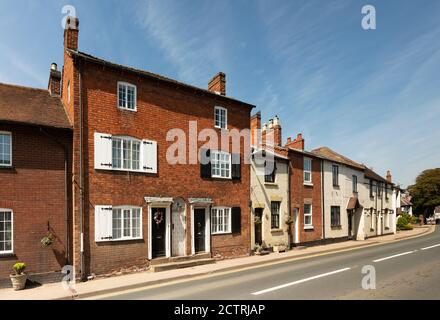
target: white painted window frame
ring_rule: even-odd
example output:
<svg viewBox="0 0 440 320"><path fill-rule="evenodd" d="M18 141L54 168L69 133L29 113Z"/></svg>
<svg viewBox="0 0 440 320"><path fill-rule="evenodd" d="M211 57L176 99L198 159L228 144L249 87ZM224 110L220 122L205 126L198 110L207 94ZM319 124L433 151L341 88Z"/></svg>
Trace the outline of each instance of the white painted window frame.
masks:
<svg viewBox="0 0 440 320"><path fill-rule="evenodd" d="M126 82L122 81L118 81L117 84L117 107L120 109L135 112L137 111L137 86L131 83ZM134 88L134 108L132 109L128 107L128 90L127 91L126 90L127 94L125 101L125 106L120 106L119 103L120 94L119 90L120 86L124 86L128 89L128 87L130 87Z"/></svg>
<svg viewBox="0 0 440 320"><path fill-rule="evenodd" d="M231 226L232 220L232 209L231 207L221 206L214 206L216 207L211 207L210 215L211 221L211 233L212 235L227 234L231 234L232 232L232 224ZM213 216L213 210L217 210L217 213L219 210L223 210L223 217L224 215L224 210L227 209L229 210L229 215L227 223L227 230L221 231L213 231L214 224L213 221L214 221Z"/></svg>
<svg viewBox="0 0 440 320"><path fill-rule="evenodd" d="M232 177L232 157L231 153L219 150L211 150L211 176L212 178L227 179L231 179ZM219 175L215 174L213 174L213 160L216 154L223 155L227 155L229 158L229 175L225 177L220 175L222 170L220 164L220 173Z"/></svg>
<svg viewBox="0 0 440 320"><path fill-rule="evenodd" d="M112 151L111 149L112 157L112 170L119 171L144 172L142 170L142 156L143 158L142 149L142 140L129 136L113 136L112 134ZM126 140L130 141L130 167L134 166L133 165L132 154L132 143L134 142L138 142L139 144L139 169L125 168L123 167L124 163L123 154L123 144L124 140ZM121 164L121 168L115 167L113 163L113 144L114 140L120 140L121 142L121 159L120 157Z"/></svg>
<svg viewBox="0 0 440 320"><path fill-rule="evenodd" d="M227 130L228 126L228 113L226 108L219 106L215 106L214 109L214 126L215 128ZM222 127L221 114L222 111L224 111L224 127ZM216 124L216 115L218 109L219 111L219 125Z"/></svg>
<svg viewBox="0 0 440 320"><path fill-rule="evenodd" d="M12 209L6 208L0 208L0 211L6 212L6 211L11 213L11 250L8 250L0 251L0 255L9 254L13 254L14 252L14 214Z"/></svg>
<svg viewBox="0 0 440 320"><path fill-rule="evenodd" d="M303 176L304 184L312 184L312 159L307 157L304 157L303 162ZM309 162L310 164L310 170L306 170L306 162ZM310 175L310 179L308 180L306 180L306 173L309 173Z"/></svg>
<svg viewBox="0 0 440 320"><path fill-rule="evenodd" d="M304 229L313 229L313 209L312 204L305 203L303 207L304 213ZM310 213L306 213L305 207L307 206L310 206ZM310 216L310 224L306 224L306 217L307 217Z"/></svg>
<svg viewBox="0 0 440 320"><path fill-rule="evenodd" d="M11 161L13 160L12 147L13 141L12 132L8 131L0 131L0 134L4 135L8 135L10 138L9 155L10 153L10 163L8 164L0 164L0 167L12 167L13 162Z"/></svg>
<svg viewBox="0 0 440 320"><path fill-rule="evenodd" d="M139 240L143 239L142 214L142 207L136 206L130 206L124 205L126 206L113 206L112 209L112 237L113 235L113 211L117 210L121 210L121 238L112 238L111 241L118 241L135 240ZM132 236L133 228L132 230L133 220L133 210L135 209L139 209L140 211L140 218L139 216L140 222L140 234L137 238ZM130 236L124 236L124 219L123 214L124 216L124 210L130 210Z"/></svg>

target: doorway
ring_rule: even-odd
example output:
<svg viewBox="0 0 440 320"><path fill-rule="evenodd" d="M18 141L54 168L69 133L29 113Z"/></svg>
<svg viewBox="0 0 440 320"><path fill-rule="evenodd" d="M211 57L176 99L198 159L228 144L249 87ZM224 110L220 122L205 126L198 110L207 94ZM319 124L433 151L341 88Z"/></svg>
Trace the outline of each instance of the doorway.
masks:
<svg viewBox="0 0 440 320"><path fill-rule="evenodd" d="M254 226L255 240L255 244L262 245L262 224L263 208L255 208L254 211L255 218L254 221Z"/></svg>
<svg viewBox="0 0 440 320"><path fill-rule="evenodd" d="M152 208L152 224L151 228L152 232L152 258L162 257L166 257L166 208Z"/></svg>
<svg viewBox="0 0 440 320"><path fill-rule="evenodd" d="M207 252L206 251L206 216L205 218L206 213L206 209L202 208L204 209L195 209L194 212L194 243L195 253Z"/></svg>

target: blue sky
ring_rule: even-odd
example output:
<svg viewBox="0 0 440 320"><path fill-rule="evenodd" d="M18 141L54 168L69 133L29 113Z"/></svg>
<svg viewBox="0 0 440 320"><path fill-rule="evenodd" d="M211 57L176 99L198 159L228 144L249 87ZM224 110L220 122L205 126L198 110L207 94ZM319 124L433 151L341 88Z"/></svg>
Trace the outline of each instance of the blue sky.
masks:
<svg viewBox="0 0 440 320"><path fill-rule="evenodd" d="M201 87L219 70L227 74L227 95L255 104L262 113L263 121L277 115L281 118L284 140L302 131L308 150L324 145L355 160L366 164L382 175L390 168L395 181L405 186L414 182L415 176L426 168L440 167L440 1L434 0L292 0L280 1L256 0L102 1L45 1L1 0L0 5L0 81L46 88L50 63L55 62L62 66L62 7L67 4L73 5L80 20L80 50L116 62L147 70ZM373 4L377 11L377 30L367 32L361 28L361 7L367 4Z"/></svg>

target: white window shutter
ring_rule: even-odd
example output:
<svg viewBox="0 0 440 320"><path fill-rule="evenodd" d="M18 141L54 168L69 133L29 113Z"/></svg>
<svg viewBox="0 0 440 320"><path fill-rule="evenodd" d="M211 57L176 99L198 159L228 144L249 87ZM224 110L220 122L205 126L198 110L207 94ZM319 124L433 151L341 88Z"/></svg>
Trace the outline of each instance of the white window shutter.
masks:
<svg viewBox="0 0 440 320"><path fill-rule="evenodd" d="M146 140L142 140L142 165L141 169L143 172L150 173L157 173L157 143L156 141Z"/></svg>
<svg viewBox="0 0 440 320"><path fill-rule="evenodd" d="M110 170L112 169L112 135L108 134L95 132L94 135L94 159L95 169L99 169Z"/></svg>
<svg viewBox="0 0 440 320"><path fill-rule="evenodd" d="M97 242L110 241L112 238L112 205L95 205L95 241Z"/></svg>

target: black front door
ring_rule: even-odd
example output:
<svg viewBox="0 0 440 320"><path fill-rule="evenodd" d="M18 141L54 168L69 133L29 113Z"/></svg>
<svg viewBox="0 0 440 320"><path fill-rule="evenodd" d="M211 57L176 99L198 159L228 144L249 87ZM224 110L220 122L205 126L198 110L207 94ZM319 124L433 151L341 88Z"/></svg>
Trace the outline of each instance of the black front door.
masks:
<svg viewBox="0 0 440 320"><path fill-rule="evenodd" d="M255 219L254 223L255 239L255 244L262 245L262 217L263 209L261 208L255 208Z"/></svg>
<svg viewBox="0 0 440 320"><path fill-rule="evenodd" d="M206 248L205 247L205 209L195 209L194 212L194 228L195 251L196 253L201 252L205 252Z"/></svg>
<svg viewBox="0 0 440 320"><path fill-rule="evenodd" d="M351 239L352 237L352 223L354 214L353 211L349 210L348 213L348 238Z"/></svg>
<svg viewBox="0 0 440 320"><path fill-rule="evenodd" d="M153 258L158 257L162 257L166 255L165 247L166 231L165 233L166 227L165 229L166 223L165 219L166 217L166 208L152 208L152 254Z"/></svg>

